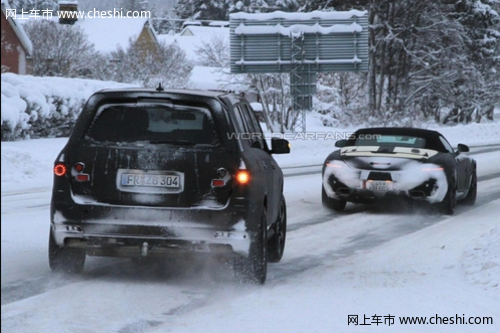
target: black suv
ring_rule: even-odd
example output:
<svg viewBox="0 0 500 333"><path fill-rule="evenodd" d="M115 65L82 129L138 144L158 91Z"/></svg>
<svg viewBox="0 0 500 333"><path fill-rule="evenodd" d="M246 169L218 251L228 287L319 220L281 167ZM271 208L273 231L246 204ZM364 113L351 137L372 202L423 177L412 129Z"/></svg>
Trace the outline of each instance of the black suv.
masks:
<svg viewBox="0 0 500 333"><path fill-rule="evenodd" d="M232 260L240 273L251 281L265 283L268 262L279 262L283 254L286 234L286 205L283 193L283 173L271 154L290 153L289 143L282 139L271 139L273 146L269 149L259 124L248 102L238 95L221 92L185 90L164 90L160 87L156 89L104 90L93 94L86 103L67 143L56 159L54 169L54 182L51 205L51 227L49 239L49 261L52 271L79 272L83 269L86 255L141 258L147 256L164 256L168 254L205 252Z"/></svg>

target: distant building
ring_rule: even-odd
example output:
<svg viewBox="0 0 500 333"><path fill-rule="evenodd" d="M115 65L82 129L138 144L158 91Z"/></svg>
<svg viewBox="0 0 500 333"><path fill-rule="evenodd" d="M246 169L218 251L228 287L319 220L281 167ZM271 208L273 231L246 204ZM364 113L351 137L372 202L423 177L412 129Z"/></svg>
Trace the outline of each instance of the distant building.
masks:
<svg viewBox="0 0 500 333"><path fill-rule="evenodd" d="M78 10L78 1L76 0L62 0L58 1L58 9L60 13L65 12L65 17L60 17L59 19L59 23L62 24L74 24L77 20L77 19L76 15L71 15L73 11L75 14Z"/></svg>
<svg viewBox="0 0 500 333"><path fill-rule="evenodd" d="M7 17L7 12L11 9L6 1L1 1L1 72L10 72L18 74L31 74L31 64L32 44L22 27L11 16Z"/></svg>
<svg viewBox="0 0 500 333"><path fill-rule="evenodd" d="M229 28L222 26L200 26L190 25L192 26L187 26L178 34L181 36L189 36L206 37L210 38L214 36L226 37L229 41Z"/></svg>

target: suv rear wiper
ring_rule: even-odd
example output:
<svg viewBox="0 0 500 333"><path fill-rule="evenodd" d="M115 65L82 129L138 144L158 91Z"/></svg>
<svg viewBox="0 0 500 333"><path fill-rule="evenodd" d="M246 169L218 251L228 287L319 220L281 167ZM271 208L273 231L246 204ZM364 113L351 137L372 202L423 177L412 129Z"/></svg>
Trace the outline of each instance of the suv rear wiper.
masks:
<svg viewBox="0 0 500 333"><path fill-rule="evenodd" d="M152 144L166 144L183 145L195 145L195 143L191 141L185 140L149 140L149 143Z"/></svg>

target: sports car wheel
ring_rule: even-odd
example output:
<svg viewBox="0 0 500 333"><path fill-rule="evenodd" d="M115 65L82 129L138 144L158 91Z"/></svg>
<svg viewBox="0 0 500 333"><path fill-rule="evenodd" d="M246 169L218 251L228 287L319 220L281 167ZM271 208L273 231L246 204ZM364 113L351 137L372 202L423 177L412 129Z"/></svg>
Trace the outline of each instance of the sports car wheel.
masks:
<svg viewBox="0 0 500 333"><path fill-rule="evenodd" d="M463 199L464 204L469 205L474 205L476 201L477 195L477 173L475 169L473 170L471 182L468 193L464 200Z"/></svg>
<svg viewBox="0 0 500 333"><path fill-rule="evenodd" d="M278 215L277 219L273 225L274 233L268 244L269 254L268 261L274 263L279 262L282 258L284 251L286 237L287 221L286 202L284 196L282 196Z"/></svg>
<svg viewBox="0 0 500 333"><path fill-rule="evenodd" d="M449 215L453 215L456 204L456 183L452 182L449 186L446 196L440 204L440 209L443 214Z"/></svg>
<svg viewBox="0 0 500 333"><path fill-rule="evenodd" d="M82 271L85 263L86 251L82 249L76 249L58 246L56 243L51 231L49 233L49 266L52 271L72 274L79 273Z"/></svg>
<svg viewBox="0 0 500 333"><path fill-rule="evenodd" d="M344 210L344 209L346 205L346 201L342 199L336 199L328 197L324 188L323 186L322 188L322 201L323 207L334 210L339 212Z"/></svg>

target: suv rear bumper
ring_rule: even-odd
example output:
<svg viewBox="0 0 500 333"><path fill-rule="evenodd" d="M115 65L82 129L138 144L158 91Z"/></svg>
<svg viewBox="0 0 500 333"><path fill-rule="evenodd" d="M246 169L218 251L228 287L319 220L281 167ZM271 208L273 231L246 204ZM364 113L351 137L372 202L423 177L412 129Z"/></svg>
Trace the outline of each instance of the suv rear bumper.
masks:
<svg viewBox="0 0 500 333"><path fill-rule="evenodd" d="M51 209L52 213L51 230L56 243L61 246L85 248L88 255L119 256L131 257L176 252L209 252L218 254L235 253L246 256L249 251L252 233L245 221L245 205L229 205L225 208L220 210L204 209L172 209L153 207L134 207L95 205L65 204L57 204L53 203Z"/></svg>

